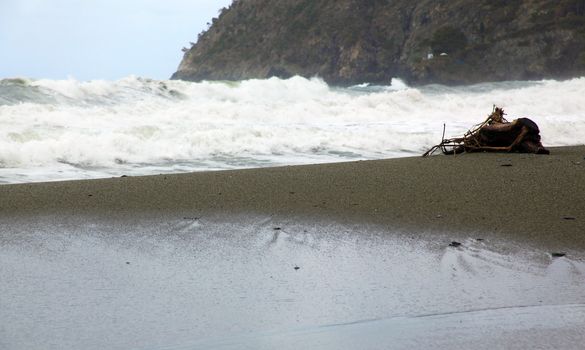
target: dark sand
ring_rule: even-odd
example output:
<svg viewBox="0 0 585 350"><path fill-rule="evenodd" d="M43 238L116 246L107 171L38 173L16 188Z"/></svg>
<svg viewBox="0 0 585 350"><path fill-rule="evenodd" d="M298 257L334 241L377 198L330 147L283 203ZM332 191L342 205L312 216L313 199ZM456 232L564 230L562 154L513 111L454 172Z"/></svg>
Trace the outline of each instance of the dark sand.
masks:
<svg viewBox="0 0 585 350"><path fill-rule="evenodd" d="M519 154L473 154L231 171L0 186L0 348L17 350L110 349L440 349L513 349L546 348L581 349L585 341L585 150L584 146L553 149L550 156Z"/></svg>
<svg viewBox="0 0 585 350"><path fill-rule="evenodd" d="M131 215L200 217L204 215L250 213L280 217L298 217L378 224L397 229L417 230L427 232L459 232L466 237L494 236L539 246L552 251L585 251L585 146L552 148L551 155L513 154L472 154L410 158L243 170L61 182L9 185L0 186L0 218L46 215L70 216L89 215L110 218L127 218Z"/></svg>

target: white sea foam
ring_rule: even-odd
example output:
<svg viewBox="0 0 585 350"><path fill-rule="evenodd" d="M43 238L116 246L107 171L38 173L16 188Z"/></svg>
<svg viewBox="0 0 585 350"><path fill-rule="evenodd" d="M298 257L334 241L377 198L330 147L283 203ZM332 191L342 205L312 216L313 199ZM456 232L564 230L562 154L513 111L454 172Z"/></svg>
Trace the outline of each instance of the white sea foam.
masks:
<svg viewBox="0 0 585 350"><path fill-rule="evenodd" d="M134 77L116 81L36 80L20 79L0 80L0 182L16 182L117 175L234 168L394 157L420 154L441 139L443 123L447 123L447 135L458 135L485 118L495 104L505 108L511 119L526 116L538 122L545 146L583 144L585 136L585 78L566 81L510 82L455 88L436 86L413 88L396 79L388 86L358 86L347 88L330 87L321 80L301 78L192 83L177 81L157 81Z"/></svg>

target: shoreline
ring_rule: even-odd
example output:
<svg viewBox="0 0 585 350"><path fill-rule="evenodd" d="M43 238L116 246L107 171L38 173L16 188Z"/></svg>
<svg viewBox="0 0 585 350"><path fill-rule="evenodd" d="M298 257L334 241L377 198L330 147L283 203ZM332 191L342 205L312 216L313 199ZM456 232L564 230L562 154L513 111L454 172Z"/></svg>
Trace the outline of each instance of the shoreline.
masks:
<svg viewBox="0 0 585 350"><path fill-rule="evenodd" d="M399 230L434 232L466 232L472 236L478 233L528 242L551 249L585 251L585 216L585 146L551 148L551 155L483 153L448 156L419 157L323 164L180 174L4 185L0 186L0 219L42 216L66 217L75 216L95 216L110 219L126 219L143 215L151 217L177 216L226 215L253 213L283 218L296 217L334 220L347 223L360 222L387 226Z"/></svg>
<svg viewBox="0 0 585 350"><path fill-rule="evenodd" d="M0 186L0 267L3 341L11 349L37 349L218 348L304 348L343 349L391 347L402 348L467 348L481 344L480 348L578 348L584 341L585 275L585 198L585 146L554 149L551 157L522 154L468 154L259 169Z"/></svg>

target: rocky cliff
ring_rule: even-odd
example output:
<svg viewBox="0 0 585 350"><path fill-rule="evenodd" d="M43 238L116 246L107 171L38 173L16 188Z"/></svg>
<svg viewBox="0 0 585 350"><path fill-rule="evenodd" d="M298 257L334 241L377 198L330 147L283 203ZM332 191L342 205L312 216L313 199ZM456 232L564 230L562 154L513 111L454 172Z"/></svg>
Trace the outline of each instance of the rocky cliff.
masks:
<svg viewBox="0 0 585 350"><path fill-rule="evenodd" d="M298 75L307 77L318 76L330 83L342 85L366 82L387 84L392 77L400 77L413 84L435 83L452 84L464 84L488 81L563 78L585 75L585 0L292 0L236 0L213 21L208 30L200 34L196 44L186 51L183 60L173 78L196 81L205 79L222 80L237 80L250 78L287 77Z"/></svg>

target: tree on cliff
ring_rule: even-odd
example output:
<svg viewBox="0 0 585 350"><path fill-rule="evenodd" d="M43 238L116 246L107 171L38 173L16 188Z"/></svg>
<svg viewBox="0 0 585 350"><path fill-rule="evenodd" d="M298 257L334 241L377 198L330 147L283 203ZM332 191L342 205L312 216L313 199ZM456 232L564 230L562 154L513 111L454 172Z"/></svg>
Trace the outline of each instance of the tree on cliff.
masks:
<svg viewBox="0 0 585 350"><path fill-rule="evenodd" d="M192 80L210 79L235 80L254 78L302 76L319 76L333 84L352 84L364 82L387 83L393 77L401 77L413 83L437 82L450 84L519 79L563 78L585 74L585 0L452 0L448 1L422 0L241 0L233 2L229 8L221 11L208 30L200 35L197 42L185 55L173 78ZM429 51L449 54L427 59Z"/></svg>

